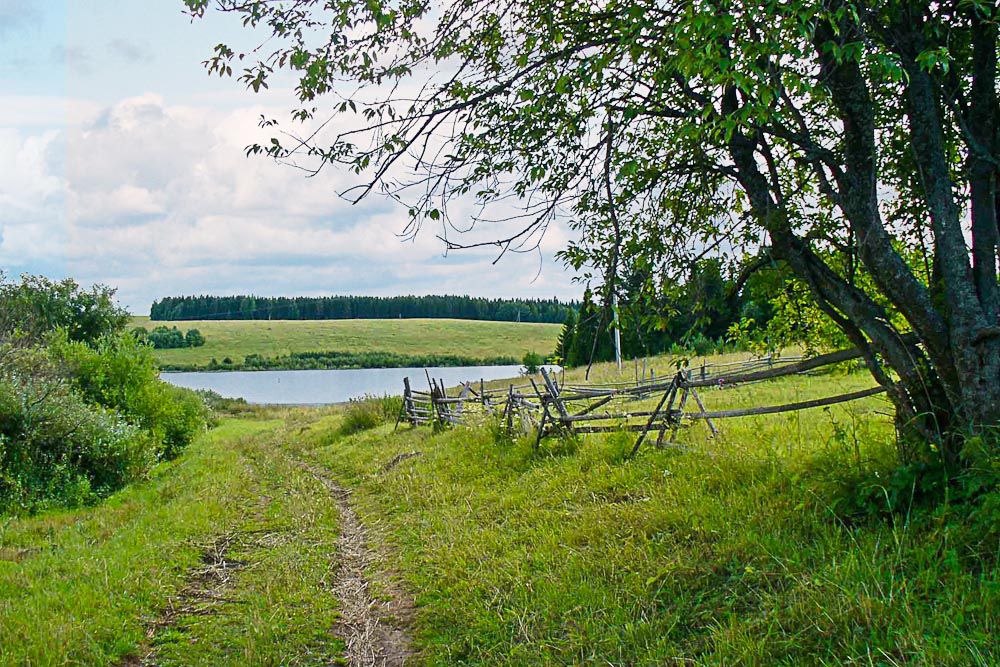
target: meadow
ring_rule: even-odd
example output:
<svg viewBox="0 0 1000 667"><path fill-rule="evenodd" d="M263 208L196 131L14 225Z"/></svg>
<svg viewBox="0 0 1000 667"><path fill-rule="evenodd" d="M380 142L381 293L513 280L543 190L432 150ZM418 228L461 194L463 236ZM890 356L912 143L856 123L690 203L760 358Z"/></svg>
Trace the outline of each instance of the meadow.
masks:
<svg viewBox="0 0 1000 667"><path fill-rule="evenodd" d="M438 355L455 355L473 359L509 357L519 360L529 351L548 356L555 348L561 325L551 324L434 319L354 320L291 320L151 322L148 317L134 317L132 325L150 329L162 324L183 329L198 329L207 340L202 347L155 350L155 356L161 364L173 366L207 366L214 357L220 364L226 358L239 363L248 355L254 354L270 358L305 352L388 353L417 356Z"/></svg>
<svg viewBox="0 0 1000 667"><path fill-rule="evenodd" d="M993 665L999 661L1000 580L998 531L987 504L922 506L916 499L896 514L858 512L858 489L885 487L896 463L888 405L882 397L822 409L722 421L716 439L701 425L682 429L675 448L646 447L629 459L632 436L623 433L567 439L506 438L490 422L441 430L392 425L397 399L322 409L256 409L228 419L151 477L97 507L7 520L0 528L0 663L9 664L94 663L145 657L158 664L328 664L344 648L334 618L344 611L329 586L339 557L335 540L343 519L310 471L318 470L352 491L351 502L378 556L368 571L397 581L416 607L406 622L420 665L572 665L761 664ZM828 374L788 378L702 394L709 408L787 402L871 387L869 375L841 368ZM206 551L237 534L232 561L240 563L205 602L192 599L204 586ZM591 378L610 379L619 375L611 365L599 365ZM582 380L583 370L571 370L566 379Z"/></svg>

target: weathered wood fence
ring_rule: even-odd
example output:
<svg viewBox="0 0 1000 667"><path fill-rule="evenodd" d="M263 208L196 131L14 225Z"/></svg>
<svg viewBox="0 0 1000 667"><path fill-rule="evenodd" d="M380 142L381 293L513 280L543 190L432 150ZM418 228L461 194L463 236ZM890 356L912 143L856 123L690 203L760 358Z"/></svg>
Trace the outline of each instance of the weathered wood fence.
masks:
<svg viewBox="0 0 1000 667"><path fill-rule="evenodd" d="M401 419L415 426L425 424L448 426L466 422L472 415L491 415L499 418L502 427L511 433L536 434L536 448L545 436L561 434L570 435L628 430L638 434L632 450L633 455L651 435L655 434L657 444L661 446L668 433L671 443L685 421L704 420L714 436L718 433L717 420L794 411L857 400L886 391L880 386L854 392L786 404L722 410L707 410L698 390L712 387L723 389L819 370L831 365L859 358L861 354L855 348L812 357L769 357L739 362L683 367L669 376L657 378L651 370L649 377L630 382L579 384L560 383L557 375L542 369L541 386L531 377L526 384L508 385L506 389L488 388L481 379L476 386L468 382L460 386L457 395L449 395L443 382L426 375L428 391L413 389L409 378L405 378Z"/></svg>

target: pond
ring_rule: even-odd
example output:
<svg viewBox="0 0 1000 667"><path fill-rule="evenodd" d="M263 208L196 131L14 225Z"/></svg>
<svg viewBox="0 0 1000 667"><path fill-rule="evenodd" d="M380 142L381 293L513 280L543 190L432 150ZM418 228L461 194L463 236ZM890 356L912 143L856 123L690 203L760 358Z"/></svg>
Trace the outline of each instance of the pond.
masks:
<svg viewBox="0 0 1000 667"><path fill-rule="evenodd" d="M379 395L402 395L404 377L409 377L413 388L427 390L425 368L385 368L377 369L298 370L203 372L163 372L160 377L171 384L192 389L209 389L229 398L243 398L252 404L318 405L342 402L368 394ZM514 365L442 367L426 369L434 379L444 381L445 386L454 386L467 381L491 380L518 377L521 367Z"/></svg>

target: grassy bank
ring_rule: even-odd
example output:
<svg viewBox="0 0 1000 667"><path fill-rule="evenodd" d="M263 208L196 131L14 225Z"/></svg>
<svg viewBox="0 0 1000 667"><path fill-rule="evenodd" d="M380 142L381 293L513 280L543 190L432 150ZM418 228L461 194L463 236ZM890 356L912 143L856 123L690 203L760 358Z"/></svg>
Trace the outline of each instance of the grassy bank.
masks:
<svg viewBox="0 0 1000 667"><path fill-rule="evenodd" d="M206 342L202 347L155 350L156 359L168 368L206 368L214 357L220 365L227 357L235 364L241 364L246 356L253 355L268 359L315 352L353 354L362 360L365 354L381 353L416 358L453 356L472 361L512 358L520 360L526 352L533 351L547 356L555 348L561 325L546 324L428 319L403 320L271 321L188 321L173 323L184 329L196 328L205 336ZM146 317L135 317L132 324L150 329L160 323L151 323Z"/></svg>
<svg viewBox="0 0 1000 667"><path fill-rule="evenodd" d="M377 567L397 574L417 604L411 630L422 665L505 665L822 664L992 665L1000 662L1000 580L997 526L981 508L912 506L899 515L875 518L857 515L848 501L862 484L878 483L895 464L885 399L872 398L824 409L725 421L714 441L701 425L681 432L677 449L644 448L635 460L625 457L633 438L622 434L571 440L549 439L534 451L531 439L507 441L486 424L443 431L392 427L392 411L356 405L337 409L274 411L225 422L145 483L128 489L97 508L7 521L0 525L0 662L6 664L106 663L151 653L157 664L330 664L343 650L330 578L338 563L336 507L312 469L353 489L352 502L375 550L385 555ZM741 389L703 392L709 408L801 400L871 386L869 376L841 373L760 383ZM232 576L206 586L205 573L220 545L226 546ZM607 380L617 372L601 365L594 375Z"/></svg>

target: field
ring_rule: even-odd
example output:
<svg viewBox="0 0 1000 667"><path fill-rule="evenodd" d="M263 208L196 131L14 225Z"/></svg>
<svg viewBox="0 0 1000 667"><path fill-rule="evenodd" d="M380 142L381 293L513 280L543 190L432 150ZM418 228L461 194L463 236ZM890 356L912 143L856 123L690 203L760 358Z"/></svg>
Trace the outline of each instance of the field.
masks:
<svg viewBox="0 0 1000 667"><path fill-rule="evenodd" d="M174 322L150 322L147 317L135 317L132 326L143 326L148 330L158 325L176 326L183 331L196 327L206 337L206 343L203 347L157 350L154 355L162 364L206 366L213 357L220 363L227 357L238 363L248 354L274 357L299 352L387 352L405 355L454 355L478 359L506 356L520 360L529 350L546 356L554 350L561 326L553 324L523 323L436 319L363 320L184 321Z"/></svg>
<svg viewBox="0 0 1000 667"><path fill-rule="evenodd" d="M886 400L876 397L825 409L724 421L715 440L700 426L682 430L675 449L644 448L634 460L625 456L633 438L621 433L575 440L547 439L536 452L532 438L505 440L488 423L435 432L425 427L392 429L392 406L365 405L311 410L259 410L225 421L151 478L97 507L8 520L0 526L0 661L4 664L337 664L357 626L356 603L341 593L345 536L366 525L369 554L365 567L375 605L388 605L385 622L401 630L395 640L417 665L736 664L994 665L1000 661L1000 548L996 525L964 507L909 507L899 514L863 517L844 504L865 484L879 485L895 462ZM827 375L792 377L703 395L710 408L802 400L872 386L867 374L837 371ZM617 372L607 365L595 367L595 376L607 380Z"/></svg>

